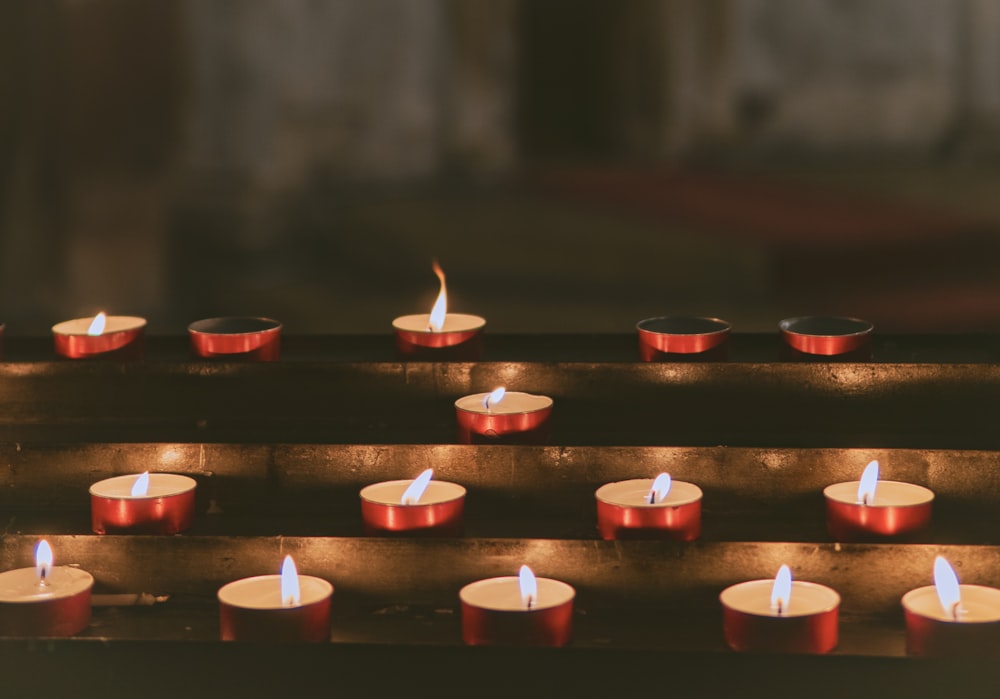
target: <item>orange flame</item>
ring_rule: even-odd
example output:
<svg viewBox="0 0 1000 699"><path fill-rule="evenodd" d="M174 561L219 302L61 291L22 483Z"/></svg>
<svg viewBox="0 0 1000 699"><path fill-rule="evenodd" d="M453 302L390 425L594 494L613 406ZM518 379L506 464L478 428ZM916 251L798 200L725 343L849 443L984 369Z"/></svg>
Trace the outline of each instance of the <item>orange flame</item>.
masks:
<svg viewBox="0 0 1000 699"><path fill-rule="evenodd" d="M287 607L299 606L300 602L300 587L297 570L294 561L290 555L287 555L283 561L280 578L282 604Z"/></svg>
<svg viewBox="0 0 1000 699"><path fill-rule="evenodd" d="M431 330L435 332L441 332L444 325L447 311L447 296L445 280L445 276L436 259L433 263L433 270L440 282L440 289L439 294L430 314L429 323Z"/></svg>

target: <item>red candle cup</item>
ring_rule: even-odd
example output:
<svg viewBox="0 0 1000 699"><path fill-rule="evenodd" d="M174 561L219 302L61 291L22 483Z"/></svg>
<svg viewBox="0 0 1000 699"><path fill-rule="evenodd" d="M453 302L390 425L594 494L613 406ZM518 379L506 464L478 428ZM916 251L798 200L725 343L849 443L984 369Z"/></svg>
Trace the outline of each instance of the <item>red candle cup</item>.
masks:
<svg viewBox="0 0 1000 699"><path fill-rule="evenodd" d="M907 652L912 655L942 657L1000 657L1000 589L978 585L959 584L954 571L946 560L939 556L935 561L934 574L935 584L911 590L902 597L907 633Z"/></svg>
<svg viewBox="0 0 1000 699"><path fill-rule="evenodd" d="M720 595L723 611L723 626L725 641L734 651L801 653L826 653L836 647L838 639L839 594L831 588L811 582L793 581L789 577L790 586L782 604L775 609L771 602L776 580L754 580L727 587Z"/></svg>
<svg viewBox="0 0 1000 699"><path fill-rule="evenodd" d="M903 482L878 480L878 461L872 461L866 469L861 480L832 484L824 489L826 504L828 532L836 541L853 542L908 539L925 530L930 522L934 492L922 486Z"/></svg>
<svg viewBox="0 0 1000 699"><path fill-rule="evenodd" d="M280 341L282 325L279 321L266 318L244 317L223 317L200 320L190 324L188 330L191 347L195 356L202 358L221 358L233 360L276 361L280 358Z"/></svg>
<svg viewBox="0 0 1000 699"><path fill-rule="evenodd" d="M502 388L490 393L474 394L460 398L455 403L460 442L468 444L477 443L512 443L537 444L544 443L548 437L548 429L553 403L551 397L518 392L506 392Z"/></svg>
<svg viewBox="0 0 1000 699"><path fill-rule="evenodd" d="M419 479L388 481L367 486L360 491L363 521L366 536L390 536L394 535L456 537L461 536L463 532L464 505L466 490L463 486L450 482L430 480L425 482L426 488L415 498L407 497L407 493Z"/></svg>
<svg viewBox="0 0 1000 699"><path fill-rule="evenodd" d="M99 481L90 487L92 519L92 530L98 534L152 534L171 535L190 529L194 516L196 480L183 475L163 473L153 473L140 476L119 476ZM147 487L143 493L142 484L145 477Z"/></svg>
<svg viewBox="0 0 1000 699"><path fill-rule="evenodd" d="M51 550L46 542L40 542L35 567L12 570L0 573L0 636L20 636L67 637L81 632L89 625L91 616L91 592L94 582L93 575L72 566L51 566Z"/></svg>
<svg viewBox="0 0 1000 699"><path fill-rule="evenodd" d="M655 502L650 503L650 495L655 483L654 479L632 479L603 485L596 491L598 530L602 539L609 540L635 538L660 539L674 541L692 541L698 538L701 532L701 511L702 491L697 485L681 481L669 481L669 491L661 499L653 498Z"/></svg>
<svg viewBox="0 0 1000 699"><path fill-rule="evenodd" d="M666 316L642 320L637 325L640 358L644 361L650 362L670 358L677 355L698 355L698 359L725 359L728 353L728 343L732 324L717 318L677 316Z"/></svg>
<svg viewBox="0 0 1000 699"><path fill-rule="evenodd" d="M301 576L294 572L294 564L289 568L287 557L281 575L264 575L241 579L224 585L218 592L220 615L220 638L225 641L329 642L330 632L330 605L334 587L327 581L313 576ZM287 583L294 575L298 588L293 600L283 586L282 579Z"/></svg>
<svg viewBox="0 0 1000 699"><path fill-rule="evenodd" d="M430 327L430 314L417 314L398 317L393 322L398 357L409 360L476 361L482 356L482 332L486 323L484 318L474 315L453 313L445 316L444 322L440 330L435 330Z"/></svg>
<svg viewBox="0 0 1000 699"><path fill-rule="evenodd" d="M816 355L828 357L849 355L862 359L864 355L870 354L871 335L875 326L870 322L854 318L809 316L781 320L779 324L780 333L786 344L795 351L807 355Z"/></svg>
<svg viewBox="0 0 1000 699"><path fill-rule="evenodd" d="M526 604L520 585L520 576L509 576L486 579L468 584L460 590L463 641L468 645L564 646L571 641L574 588L566 583L548 578L537 578L537 594L531 604Z"/></svg>
<svg viewBox="0 0 1000 699"><path fill-rule="evenodd" d="M62 357L73 359L95 358L120 359L131 359L140 358L143 353L143 344L146 322L144 318L129 316L106 316L102 313L93 318L80 318L62 322L52 327L55 352Z"/></svg>

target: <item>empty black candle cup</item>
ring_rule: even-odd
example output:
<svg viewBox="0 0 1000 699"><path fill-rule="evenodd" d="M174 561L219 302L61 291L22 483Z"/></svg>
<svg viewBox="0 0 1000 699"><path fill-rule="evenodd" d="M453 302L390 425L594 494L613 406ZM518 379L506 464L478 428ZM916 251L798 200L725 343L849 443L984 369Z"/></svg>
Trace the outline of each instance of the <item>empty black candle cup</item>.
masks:
<svg viewBox="0 0 1000 699"><path fill-rule="evenodd" d="M644 361L695 359L699 361L725 360L728 356L728 347L731 328L731 324L719 318L686 316L664 316L642 320L637 325L640 358Z"/></svg>
<svg viewBox="0 0 1000 699"><path fill-rule="evenodd" d="M871 358L871 337L874 327L872 323L861 319L845 317L805 316L782 320L779 324L780 333L787 347L792 350L791 358L835 358L863 361Z"/></svg>

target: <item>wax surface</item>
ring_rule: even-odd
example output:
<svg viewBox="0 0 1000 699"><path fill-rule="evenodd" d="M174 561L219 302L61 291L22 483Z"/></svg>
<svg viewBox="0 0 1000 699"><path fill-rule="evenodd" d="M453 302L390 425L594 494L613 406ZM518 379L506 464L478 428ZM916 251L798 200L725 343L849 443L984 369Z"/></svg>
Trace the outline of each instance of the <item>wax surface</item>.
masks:
<svg viewBox="0 0 1000 699"><path fill-rule="evenodd" d="M625 507L647 507L651 508L668 507L674 507L691 503L701 499L703 494L699 487L691 483L676 480L672 481L670 490L667 495L661 502L650 504L648 498L654 479L631 479L607 484L600 487L596 492L597 499L610 504Z"/></svg>
<svg viewBox="0 0 1000 699"><path fill-rule="evenodd" d="M43 587L39 585L38 577L34 567L17 569L0 573L0 603L36 602L73 596L81 593L92 587L94 580L91 574L83 570L67 566L57 566L52 569L47 577L47 584Z"/></svg>
<svg viewBox="0 0 1000 699"><path fill-rule="evenodd" d="M481 393L465 396L457 400L455 404L458 409L473 413L499 415L515 414L533 412L546 409L554 405L552 400L549 396L535 395L522 392L508 391L500 401L492 404L489 410L484 406L484 400L491 393Z"/></svg>
<svg viewBox="0 0 1000 699"><path fill-rule="evenodd" d="M105 328L101 335L107 335L119 332L134 330L146 326L146 320L140 317L126 316L107 316ZM86 335L95 317L88 318L81 318L60 322L52 327L52 333L64 335Z"/></svg>
<svg viewBox="0 0 1000 699"><path fill-rule="evenodd" d="M430 314L417 314L401 316L394 319L392 324L395 329L411 332L438 332L442 333L455 332L467 332L484 327L486 323L485 319L475 315L455 313L447 313L441 331L430 330Z"/></svg>
<svg viewBox="0 0 1000 699"><path fill-rule="evenodd" d="M1000 621L1000 589L984 586L963 584L959 586L962 610L957 622L993 622ZM902 605L911 612L934 620L946 622L955 622L954 616L943 609L935 587L931 585L911 590L902 597Z"/></svg>
<svg viewBox="0 0 1000 699"><path fill-rule="evenodd" d="M537 578L538 593L534 603L530 609L524 607L520 591L519 578L513 575L482 580L464 586L459 592L461 601L477 607L500 611L525 612L559 606L575 598L575 591L573 587L564 582L548 578Z"/></svg>
<svg viewBox="0 0 1000 699"><path fill-rule="evenodd" d="M934 492L920 485L896 481L880 480L877 485L874 498L869 498L867 507L896 507L921 505L931 502L934 498ZM860 481L851 481L829 485L824 490L824 494L827 498L848 504L861 504L857 498Z"/></svg>
<svg viewBox="0 0 1000 699"><path fill-rule="evenodd" d="M398 505L402 506L401 499L406 489L412 484L413 480L397 480L373 484L365 487L360 492L360 497L370 502L385 505ZM412 505L433 505L458 499L465 496L466 490L463 486L445 481L431 480L420 499Z"/></svg>
<svg viewBox="0 0 1000 699"><path fill-rule="evenodd" d="M197 482L189 477L177 474L157 473L150 473L150 483L148 493L143 496L131 496L131 490L139 474L114 477L97 482L90 487L90 494L100 497L122 499L148 499L172 496L195 489Z"/></svg>
<svg viewBox="0 0 1000 699"><path fill-rule="evenodd" d="M750 581L731 586L720 594L721 603L734 610L753 615L775 617L794 617L820 613L832 610L840 604L839 594L831 588L816 583L793 580L790 598L780 615L770 607L770 599L774 583L773 579Z"/></svg>
<svg viewBox="0 0 1000 699"><path fill-rule="evenodd" d="M246 578L228 583L218 590L218 600L235 607L254 609L276 609L289 608L283 602L281 595L280 575L275 574ZM325 580L313 576L299 575L300 593L300 606L316 603L333 594L333 585Z"/></svg>

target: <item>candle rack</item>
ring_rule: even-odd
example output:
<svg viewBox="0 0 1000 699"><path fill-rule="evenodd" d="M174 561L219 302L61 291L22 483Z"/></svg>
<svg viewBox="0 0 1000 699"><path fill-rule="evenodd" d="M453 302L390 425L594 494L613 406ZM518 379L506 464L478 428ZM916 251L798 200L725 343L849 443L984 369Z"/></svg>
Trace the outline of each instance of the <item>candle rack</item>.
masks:
<svg viewBox="0 0 1000 699"><path fill-rule="evenodd" d="M258 695L270 687L339 689L350 694L384 695L430 681L437 689L507 696L522 681L528 694L621 692L622 682L705 695L809 687L810 696L959 693L996 685L1000 669L985 660L929 660L906 657L900 596L929 580L935 554L948 556L964 581L1000 587L1000 454L992 409L1000 397L1000 342L995 338L876 338L872 363L784 361L776 336L733 336L730 362L640 363L631 337L488 337L484 362L397 362L389 338L287 338L281 362L265 364L189 360L183 338L148 338L145 361L54 361L40 342L7 340L0 372L0 570L27 565L39 535L50 539L60 565L79 564L96 576L94 620L86 632L72 639L0 639L0 675L13 690L127 696L126 686L156 678L155 696L197 690ZM780 563L790 563L797 577L832 585L843 597L840 647L830 656L741 655L723 645L718 593L729 584L773 575ZM563 649L469 648L461 644L457 590L471 580L513 573L523 562L578 589L574 643ZM335 586L332 643L311 647L219 642L215 591L228 580L275 571L285 553L293 554L301 572L329 579ZM835 544L826 532L822 488L857 476L871 458L882 461L884 477L926 484L937 494L932 529L906 544ZM594 490L607 481L652 476L662 469L705 490L702 539L693 543L597 540ZM171 537L90 535L87 488L102 477L148 470L189 474L199 482L196 522L188 534ZM425 468L467 487L466 536L457 540L363 538L358 490L377 481L412 477ZM453 399L502 384L555 397L553 446L456 445ZM163 661L183 669L164 676Z"/></svg>

